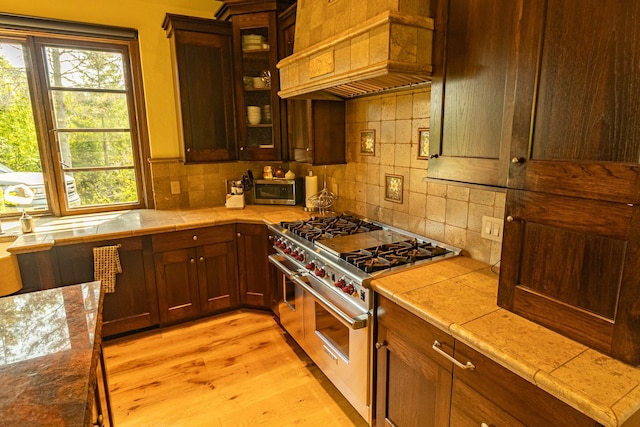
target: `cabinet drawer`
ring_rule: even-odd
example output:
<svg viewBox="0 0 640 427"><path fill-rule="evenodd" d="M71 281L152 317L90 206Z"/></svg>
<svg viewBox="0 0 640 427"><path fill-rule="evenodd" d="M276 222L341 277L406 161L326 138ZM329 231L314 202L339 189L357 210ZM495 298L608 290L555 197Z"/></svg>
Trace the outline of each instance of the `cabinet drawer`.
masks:
<svg viewBox="0 0 640 427"><path fill-rule="evenodd" d="M456 341L455 348L456 359L463 362L470 361L476 366L475 370L463 370L455 367L452 398L452 425L475 426L485 423L489 425L567 426L598 426L595 421L534 385L462 343Z"/></svg>
<svg viewBox="0 0 640 427"><path fill-rule="evenodd" d="M165 233L152 236L152 246L154 252L161 252L169 250L181 249L210 244L232 241L235 239L235 230L234 225L223 225L212 227L195 229Z"/></svg>
<svg viewBox="0 0 640 427"><path fill-rule="evenodd" d="M433 350L432 346L437 339L441 344L441 349L451 356L453 353L453 337L416 316L385 297L378 296L377 317L377 322L392 331L390 338L395 337L400 340L410 348L423 355L431 359L439 365L446 369L451 370L451 362Z"/></svg>

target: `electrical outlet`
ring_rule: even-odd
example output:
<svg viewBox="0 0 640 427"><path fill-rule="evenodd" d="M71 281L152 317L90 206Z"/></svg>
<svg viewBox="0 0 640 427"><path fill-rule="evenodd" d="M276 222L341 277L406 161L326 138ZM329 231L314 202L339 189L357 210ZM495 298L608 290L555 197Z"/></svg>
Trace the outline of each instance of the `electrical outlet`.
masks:
<svg viewBox="0 0 640 427"><path fill-rule="evenodd" d="M482 219L482 224L481 237L494 241L501 242L502 240L504 222L502 219L493 217L483 216Z"/></svg>
<svg viewBox="0 0 640 427"><path fill-rule="evenodd" d="M174 195L180 194L180 182L178 181L171 181L170 184L171 190L171 194Z"/></svg>

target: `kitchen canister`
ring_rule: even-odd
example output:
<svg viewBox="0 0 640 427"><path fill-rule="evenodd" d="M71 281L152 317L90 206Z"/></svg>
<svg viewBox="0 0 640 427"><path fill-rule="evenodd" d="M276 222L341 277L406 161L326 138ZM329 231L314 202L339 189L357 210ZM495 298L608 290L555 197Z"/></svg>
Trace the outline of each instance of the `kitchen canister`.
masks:
<svg viewBox="0 0 640 427"><path fill-rule="evenodd" d="M311 211L316 209L316 205L310 199L310 197L318 193L318 177L313 175L313 171L309 171L309 175L305 177L304 184L305 182L305 210Z"/></svg>

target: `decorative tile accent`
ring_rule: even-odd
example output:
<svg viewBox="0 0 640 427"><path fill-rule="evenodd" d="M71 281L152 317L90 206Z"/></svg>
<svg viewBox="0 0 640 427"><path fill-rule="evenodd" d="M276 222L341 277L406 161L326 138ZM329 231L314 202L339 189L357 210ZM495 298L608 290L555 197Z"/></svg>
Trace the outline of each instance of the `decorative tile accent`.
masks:
<svg viewBox="0 0 640 427"><path fill-rule="evenodd" d="M387 200L396 203L403 203L403 176L397 175L390 175L386 174L385 177L385 200Z"/></svg>
<svg viewBox="0 0 640 427"><path fill-rule="evenodd" d="M375 130L369 130L365 130L361 131L360 136L360 155L375 155Z"/></svg>
<svg viewBox="0 0 640 427"><path fill-rule="evenodd" d="M429 159L429 128L422 128L418 130L418 152L417 159Z"/></svg>

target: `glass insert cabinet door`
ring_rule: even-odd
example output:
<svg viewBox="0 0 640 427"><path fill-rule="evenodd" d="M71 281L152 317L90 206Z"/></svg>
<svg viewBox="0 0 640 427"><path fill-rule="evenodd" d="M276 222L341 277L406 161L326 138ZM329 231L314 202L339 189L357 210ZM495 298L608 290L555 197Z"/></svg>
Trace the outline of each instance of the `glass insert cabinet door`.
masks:
<svg viewBox="0 0 640 427"><path fill-rule="evenodd" d="M236 50L239 54L238 71L241 77L241 86L238 98L238 115L240 123L240 158L248 160L279 160L281 155L280 151L279 102L277 97L278 83L278 75L275 66L277 59L277 35L271 13L257 13L255 14L241 15L233 17L236 40Z"/></svg>

